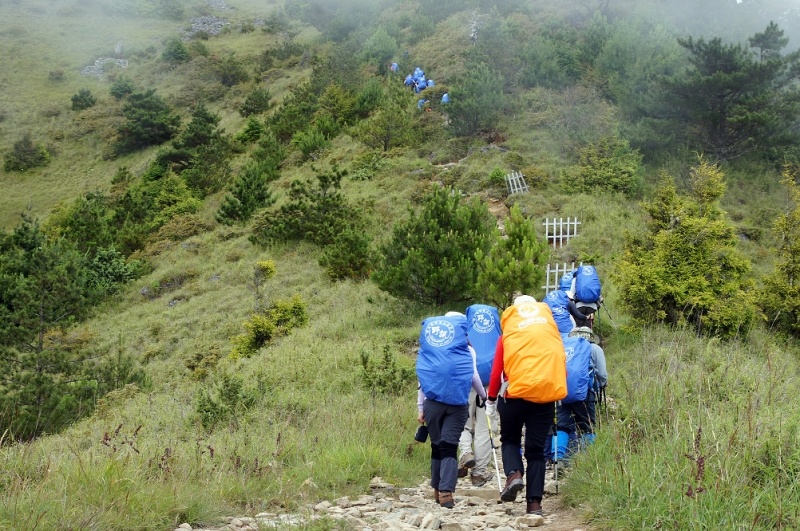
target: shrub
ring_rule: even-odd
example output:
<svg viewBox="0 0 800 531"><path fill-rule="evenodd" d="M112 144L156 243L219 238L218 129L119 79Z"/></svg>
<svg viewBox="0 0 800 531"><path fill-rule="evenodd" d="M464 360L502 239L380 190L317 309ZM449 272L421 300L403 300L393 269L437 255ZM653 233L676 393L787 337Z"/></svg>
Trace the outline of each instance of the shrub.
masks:
<svg viewBox="0 0 800 531"><path fill-rule="evenodd" d="M347 202L340 190L341 180L347 173L334 166L329 173L316 172L316 185L311 179L304 182L295 179L291 184L288 203L282 206L276 211L265 211L256 216L253 225L253 234L250 240L255 243L268 244L279 241L305 240L320 245L325 245L333 241L337 235L359 217L357 212Z"/></svg>
<svg viewBox="0 0 800 531"><path fill-rule="evenodd" d="M398 365L396 356L389 345L384 345L382 359L374 360L365 349L360 352L361 370L361 379L364 387L374 393L393 395L399 395L406 390L415 379L415 373L412 368L402 367Z"/></svg>
<svg viewBox="0 0 800 531"><path fill-rule="evenodd" d="M505 238L499 239L487 254L480 249L476 251L475 259L479 266L475 290L478 298L502 309L512 304L515 291L528 294L538 291L544 278L544 268L550 254L549 246L546 240L540 240L536 234L535 226L532 220L524 217L518 205L514 205L511 209L509 217L505 221Z"/></svg>
<svg viewBox="0 0 800 531"><path fill-rule="evenodd" d="M637 150L631 149L628 141L617 137L605 137L598 142L580 151L580 164L577 168L564 172L564 186L567 192L578 192L589 193L596 191L619 192L630 196L637 192L640 185L641 163L642 156Z"/></svg>
<svg viewBox="0 0 800 531"><path fill-rule="evenodd" d="M232 54L225 57L215 59L213 66L213 70L218 77L221 84L230 87L246 81L250 78L244 66L243 62Z"/></svg>
<svg viewBox="0 0 800 531"><path fill-rule="evenodd" d="M248 94L245 100L239 108L240 116L247 117L254 114L261 114L269 109L270 103L271 95L269 90L261 87L257 87Z"/></svg>
<svg viewBox="0 0 800 531"><path fill-rule="evenodd" d="M172 64L178 64L188 62L191 58L188 50L183 42L179 39L173 38L166 43L161 56L162 61Z"/></svg>
<svg viewBox="0 0 800 531"><path fill-rule="evenodd" d="M155 89L150 89L145 92L140 92L129 94L128 101L123 107L122 111L127 121L118 127L118 131L120 139L116 145L118 151L123 153L162 143L173 137L177 131L180 124L180 117L172 113L170 107L155 93Z"/></svg>
<svg viewBox="0 0 800 531"><path fill-rule="evenodd" d="M370 250L371 239L361 227L347 227L338 234L330 245L326 246L319 263L325 270L328 276L334 281L347 279L362 280L368 278L372 268L372 260Z"/></svg>
<svg viewBox="0 0 800 531"><path fill-rule="evenodd" d="M378 269L371 275L381 289L393 295L423 302L439 304L467 300L472 296L478 273L478 265L474 258L476 251L488 252L494 239L495 223L485 204L474 198L466 204L462 204L461 195L452 189L438 188L425 197L421 214L417 214L409 206L409 218L395 225L391 240L381 248L382 257Z"/></svg>
<svg viewBox="0 0 800 531"><path fill-rule="evenodd" d="M118 76L111 85L109 92L115 99L120 100L136 91L136 85L134 81L124 76Z"/></svg>
<svg viewBox="0 0 800 531"><path fill-rule="evenodd" d="M12 150L5 155L4 166L4 171L12 171L23 172L35 167L45 166L49 161L50 155L44 145L34 143L29 133L26 133L19 141L15 142Z"/></svg>
<svg viewBox="0 0 800 531"><path fill-rule="evenodd" d="M86 109L91 107L96 104L96 98L91 94L90 90L86 88L81 88L78 93L72 96L72 110L77 111Z"/></svg>
<svg viewBox="0 0 800 531"><path fill-rule="evenodd" d="M503 77L490 69L484 62L477 65L468 67L466 71L457 82L453 84L450 94L450 102L448 106L448 113L453 128L459 135L472 135L478 132L491 130L497 122L505 103L505 97L502 90L504 82Z"/></svg>
<svg viewBox="0 0 800 531"><path fill-rule="evenodd" d="M49 72L48 77L50 81L58 82L63 81L65 73L63 69L58 69Z"/></svg>
<svg viewBox="0 0 800 531"><path fill-rule="evenodd" d="M759 297L761 306L769 326L796 336L800 336L800 268L800 208L800 188L796 182L797 171L794 166L786 165L783 171L783 184L787 187L791 206L787 212L778 216L774 223L774 229L779 243L773 272L764 279L764 287Z"/></svg>
<svg viewBox="0 0 800 531"><path fill-rule="evenodd" d="M291 143L296 146L303 155L304 159L308 159L318 152L325 148L329 143L321 131L318 130L316 126L312 126L308 130L296 132L291 139Z"/></svg>
<svg viewBox="0 0 800 531"><path fill-rule="evenodd" d="M243 357L251 357L262 347L274 339L287 335L295 328L305 325L308 320L307 310L299 295L295 295L291 300L276 299L263 313L254 313L249 320L243 323L247 333L232 337L233 346L230 354L231 358L236 359Z"/></svg>
<svg viewBox="0 0 800 531"><path fill-rule="evenodd" d="M257 210L271 205L276 201L269 189L269 183L278 178L279 174L277 168L272 161L268 160L264 162L251 162L246 165L220 206L216 216L218 222L229 225L247 222Z"/></svg>
<svg viewBox="0 0 800 531"><path fill-rule="evenodd" d="M89 276L88 281L89 285L103 293L108 294L113 293L118 290L121 285L135 278L139 265L138 263L128 263L120 252L113 247L98 250L93 260L89 264Z"/></svg>
<svg viewBox="0 0 800 531"><path fill-rule="evenodd" d="M235 141L247 144L257 141L265 131L265 127L258 119L253 116L250 116L247 121L243 130L233 138Z"/></svg>
<svg viewBox="0 0 800 531"><path fill-rule="evenodd" d="M748 279L750 264L736 248L737 238L734 228L725 218L718 201L724 192L724 176L718 166L702 160L691 170L691 196L679 196L670 178L665 175L652 201L643 205L650 216L647 233L639 237L627 236L623 255L611 272L624 304L640 322L650 323L664 321L671 324L687 324L704 333L726 337L746 334L754 315L754 298L752 282Z"/></svg>
<svg viewBox="0 0 800 531"><path fill-rule="evenodd" d="M200 389L195 407L200 423L205 430L212 430L219 422L229 421L232 429L238 429L240 417L257 402L258 393L253 390L245 390L243 380L240 376L224 374L215 384Z"/></svg>

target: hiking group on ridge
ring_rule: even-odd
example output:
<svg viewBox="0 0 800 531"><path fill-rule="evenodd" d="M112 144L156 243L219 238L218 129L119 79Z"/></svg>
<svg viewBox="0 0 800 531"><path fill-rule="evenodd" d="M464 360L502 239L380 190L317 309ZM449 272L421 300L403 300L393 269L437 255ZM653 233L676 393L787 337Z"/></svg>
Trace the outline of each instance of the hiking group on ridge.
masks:
<svg viewBox="0 0 800 531"><path fill-rule="evenodd" d="M591 327L600 303L600 284L594 266L582 266L561 281L561 289L549 293L542 303L530 296L520 295L501 313L492 306L477 304L468 307L465 314L453 311L423 320L417 361L418 391L418 422L427 428L431 442L431 484L436 502L449 509L455 505L454 494L458 478L470 474L473 486L483 486L494 478L490 465L495 446L493 436L499 429L505 486L497 479L501 501L513 501L525 489L526 513L541 515L547 461L562 461L593 442L595 435L595 406L601 391L608 383L605 356ZM500 474L495 453L495 470Z"/></svg>

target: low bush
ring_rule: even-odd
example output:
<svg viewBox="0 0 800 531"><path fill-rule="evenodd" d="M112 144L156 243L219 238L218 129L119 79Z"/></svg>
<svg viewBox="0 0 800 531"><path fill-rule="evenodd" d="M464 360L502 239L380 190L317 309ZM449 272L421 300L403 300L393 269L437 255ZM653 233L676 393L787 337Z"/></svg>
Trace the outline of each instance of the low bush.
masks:
<svg viewBox="0 0 800 531"><path fill-rule="evenodd" d="M246 117L255 114L261 114L269 109L270 106L271 94L268 88L257 87L249 93L242 104L238 109L241 116Z"/></svg>
<svg viewBox="0 0 800 531"><path fill-rule="evenodd" d="M8 171L23 172L33 168L46 165L50 159L50 154L43 144L34 144L30 134L26 133L21 139L14 143L13 148L10 152L5 155L4 162L4 170Z"/></svg>
<svg viewBox="0 0 800 531"><path fill-rule="evenodd" d="M72 110L75 111L83 110L91 107L96 104L96 98L92 95L90 90L86 88L81 88L78 93L72 96Z"/></svg>
<svg viewBox="0 0 800 531"><path fill-rule="evenodd" d="M233 337L230 355L233 359L253 356L258 350L274 339L287 335L295 328L305 325L308 321L308 317L305 303L300 299L299 295L295 295L291 300L276 299L262 312L252 314L251 319L243 323L246 333Z"/></svg>
<svg viewBox="0 0 800 531"><path fill-rule="evenodd" d="M413 368L400 366L397 361L397 357L389 345L384 345L382 356L378 359L373 359L366 350L362 350L360 354L362 384L373 393L398 395L407 390L416 378Z"/></svg>

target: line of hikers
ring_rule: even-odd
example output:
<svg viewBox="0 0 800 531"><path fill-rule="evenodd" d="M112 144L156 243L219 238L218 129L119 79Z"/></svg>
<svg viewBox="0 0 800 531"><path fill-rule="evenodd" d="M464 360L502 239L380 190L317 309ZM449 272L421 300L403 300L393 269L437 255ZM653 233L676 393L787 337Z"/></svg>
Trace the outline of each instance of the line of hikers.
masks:
<svg viewBox="0 0 800 531"><path fill-rule="evenodd" d="M500 314L495 307L479 304L468 307L465 314L454 312L425 319L422 324L416 370L419 381L418 402L418 422L427 427L431 442L431 483L436 501L443 507L453 508L457 479L471 473L472 485L482 486L492 479L490 464L494 447L492 427L500 426L502 462L506 479L505 488L499 485L502 501L514 501L521 490L526 489L526 513L541 515L547 459L559 461L595 440L595 404L599 393L608 383L605 356L591 327L594 315L602 301L596 271L591 265L582 267L562 278L561 289L549 293L542 303L527 295L516 296L513 304ZM585 291L587 279L597 288L592 294ZM523 447L527 471L522 459Z"/></svg>

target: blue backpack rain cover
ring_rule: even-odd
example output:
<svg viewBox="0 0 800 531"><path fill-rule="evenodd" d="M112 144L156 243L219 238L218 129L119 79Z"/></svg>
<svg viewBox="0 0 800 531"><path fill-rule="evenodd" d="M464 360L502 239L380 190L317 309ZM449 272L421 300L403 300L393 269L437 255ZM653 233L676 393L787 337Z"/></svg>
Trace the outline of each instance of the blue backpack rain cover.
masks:
<svg viewBox="0 0 800 531"><path fill-rule="evenodd" d="M569 299L565 291L559 290L555 290L549 292L543 301L550 307L554 319L560 334L567 334L573 329L574 325L567 308L569 303Z"/></svg>
<svg viewBox="0 0 800 531"><path fill-rule="evenodd" d="M594 373L591 361L592 344L589 341L581 337L569 337L565 335L562 337L566 354L567 380L567 395L561 402L567 404L586 400L591 382L594 377Z"/></svg>
<svg viewBox="0 0 800 531"><path fill-rule="evenodd" d="M570 291L572 288L572 283L574 276L575 271L571 271L573 272L568 272L563 275L560 280L559 285L559 289L563 291Z"/></svg>
<svg viewBox="0 0 800 531"><path fill-rule="evenodd" d="M476 352L477 370L484 385L488 384L490 377L498 339L501 334L499 311L490 305L476 304L466 309L468 328L467 332L470 343Z"/></svg>
<svg viewBox="0 0 800 531"><path fill-rule="evenodd" d="M575 296L576 300L586 303L591 303L596 302L600 299L601 291L601 284L595 267L591 266L580 266L576 273L576 281Z"/></svg>
<svg viewBox="0 0 800 531"><path fill-rule="evenodd" d="M416 371L421 388L426 398L452 405L464 405L468 403L473 371L473 364L467 341L467 319L463 316L455 316L449 317L439 316L425 319L422 324Z"/></svg>

